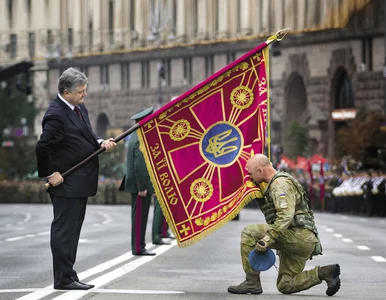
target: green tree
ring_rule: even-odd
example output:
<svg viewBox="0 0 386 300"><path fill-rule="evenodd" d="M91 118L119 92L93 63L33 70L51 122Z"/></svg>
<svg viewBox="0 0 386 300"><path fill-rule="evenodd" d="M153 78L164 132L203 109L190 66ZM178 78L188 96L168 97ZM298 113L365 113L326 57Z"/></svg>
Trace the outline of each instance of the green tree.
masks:
<svg viewBox="0 0 386 300"><path fill-rule="evenodd" d="M28 136L15 137L15 129L20 128L23 126L30 127L36 115L36 110L33 104L28 102L25 92L20 91L12 87L13 82L11 79L5 88L0 88L0 159L0 174L1 178L16 179L20 179L29 173L33 173L36 169L36 163L34 150L34 146L29 141ZM4 141L10 141L13 143L13 147L6 148L2 147ZM21 119L26 120L26 124L22 124Z"/></svg>
<svg viewBox="0 0 386 300"><path fill-rule="evenodd" d="M108 178L122 179L125 171L125 165L123 161L124 153L124 142L119 142L113 152L105 152L99 155L99 163L100 167L99 170L99 174Z"/></svg>
<svg viewBox="0 0 386 300"><path fill-rule="evenodd" d="M386 145L386 132L382 130L382 126L385 122L385 116L377 112L369 112L365 113L361 113L353 120L347 123L347 125L338 130L336 137L336 149L337 157L340 158L344 156L351 156L354 160L363 162L364 164L372 167L376 166L380 167L385 165L384 153Z"/></svg>
<svg viewBox="0 0 386 300"><path fill-rule="evenodd" d="M287 153L288 157L294 159L298 156L307 156L309 153L309 146L310 140L309 136L308 129L300 124L299 122L295 121L293 121L290 125L288 137L289 140Z"/></svg>
<svg viewBox="0 0 386 300"><path fill-rule="evenodd" d="M13 90L10 86L5 88L0 88L0 104L1 108L0 113L0 142L2 142L4 138L4 130L8 129L12 130L13 129L21 126L21 119L24 118L28 121L32 122L36 114L36 110L33 103L28 103L26 94L22 92L15 89Z"/></svg>

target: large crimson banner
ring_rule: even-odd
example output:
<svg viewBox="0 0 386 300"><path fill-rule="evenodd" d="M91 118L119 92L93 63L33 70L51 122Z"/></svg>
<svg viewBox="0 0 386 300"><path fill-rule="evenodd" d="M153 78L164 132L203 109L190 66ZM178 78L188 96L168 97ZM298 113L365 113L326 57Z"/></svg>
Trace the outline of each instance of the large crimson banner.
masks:
<svg viewBox="0 0 386 300"><path fill-rule="evenodd" d="M268 103L268 50L267 43L263 43L240 58L141 121L139 130L137 130L149 173L156 191L156 195L169 225L176 237L180 247L185 247L194 243L222 226L237 215L248 202L256 197L257 187L252 184L245 169L246 162L252 155L263 152L265 146Z"/></svg>

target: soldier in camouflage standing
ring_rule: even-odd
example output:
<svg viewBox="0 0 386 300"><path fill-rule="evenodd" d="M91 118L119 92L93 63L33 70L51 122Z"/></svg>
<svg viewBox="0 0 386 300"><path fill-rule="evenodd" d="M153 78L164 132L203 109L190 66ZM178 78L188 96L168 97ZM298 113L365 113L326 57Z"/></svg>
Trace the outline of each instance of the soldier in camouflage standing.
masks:
<svg viewBox="0 0 386 300"><path fill-rule="evenodd" d="M260 272L253 270L248 260L248 256L251 251L265 252L267 248L277 249L280 261L278 273L277 288L281 293L290 294L302 291L319 284L324 280L327 284L326 294L331 297L340 289L340 266L337 264L320 267L318 266L311 270L304 271L306 261L316 255L321 254L321 247L313 217L312 211L309 209L305 193L298 181L285 172L278 172L274 169L266 156L261 154L257 154L248 160L246 167L251 179L257 184L264 183L268 184L262 196L258 201L267 223L258 225L249 225L244 228L241 234L241 253L243 268L246 274L246 280L237 286L230 286L227 292L235 294L259 294L263 292L260 280Z"/></svg>

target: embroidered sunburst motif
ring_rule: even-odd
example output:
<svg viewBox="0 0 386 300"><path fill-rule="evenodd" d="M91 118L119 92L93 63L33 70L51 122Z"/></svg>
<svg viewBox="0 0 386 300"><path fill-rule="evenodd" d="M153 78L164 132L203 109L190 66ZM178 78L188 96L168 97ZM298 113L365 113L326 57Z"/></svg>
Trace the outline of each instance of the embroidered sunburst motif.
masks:
<svg viewBox="0 0 386 300"><path fill-rule="evenodd" d="M176 141L180 141L186 138L186 137L189 133L191 128L190 124L187 120L183 119L180 119L174 123L169 132L169 135L172 140Z"/></svg>
<svg viewBox="0 0 386 300"><path fill-rule="evenodd" d="M247 108L253 103L254 97L252 90L249 87L245 86L239 86L235 88L234 88L232 92L231 93L230 100L233 106L234 106L239 109L245 109Z"/></svg>
<svg viewBox="0 0 386 300"><path fill-rule="evenodd" d="M208 200L212 197L213 193L213 186L210 181L204 178L201 178L194 180L190 187L190 193L193 198L197 201L200 202L204 202Z"/></svg>

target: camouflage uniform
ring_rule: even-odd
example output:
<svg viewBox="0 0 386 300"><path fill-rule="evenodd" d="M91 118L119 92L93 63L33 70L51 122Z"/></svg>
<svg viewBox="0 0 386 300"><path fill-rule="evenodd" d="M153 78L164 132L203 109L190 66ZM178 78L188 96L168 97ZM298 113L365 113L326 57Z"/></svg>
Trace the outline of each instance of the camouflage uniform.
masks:
<svg viewBox="0 0 386 300"><path fill-rule="evenodd" d="M303 271L307 260L314 255L321 254L321 248L315 246L318 241L316 228L314 222L312 211L309 210L304 191L298 182L291 176L284 172L278 172L272 179L268 185L263 198L257 200L268 224L252 225L248 225L243 229L241 237L241 248L242 262L245 273L258 275L260 273L253 270L250 265L248 260L248 256L251 251L255 249L256 242L262 239L273 249L277 249L280 261L277 283L277 287L280 292L287 294L293 293L308 289L313 286L321 283L322 281L318 276L319 266L307 271ZM319 251L315 252L317 247Z"/></svg>

